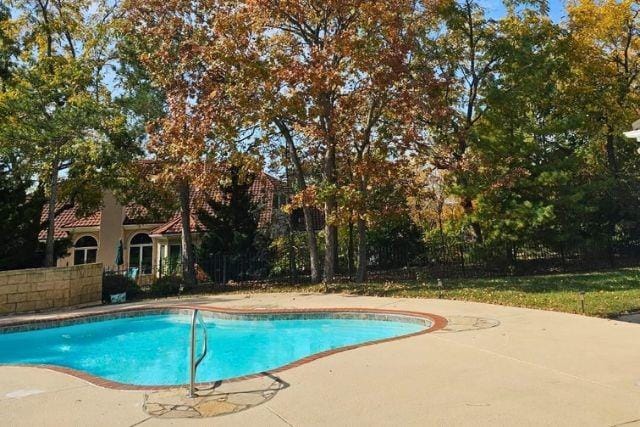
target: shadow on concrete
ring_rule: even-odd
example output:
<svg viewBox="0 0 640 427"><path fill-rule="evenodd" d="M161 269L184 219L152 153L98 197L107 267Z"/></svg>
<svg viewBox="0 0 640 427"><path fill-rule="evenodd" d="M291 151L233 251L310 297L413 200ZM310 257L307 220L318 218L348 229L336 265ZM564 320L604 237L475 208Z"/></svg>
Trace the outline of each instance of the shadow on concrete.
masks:
<svg viewBox="0 0 640 427"><path fill-rule="evenodd" d="M289 384L273 374L266 372L257 377L243 381L231 382L219 381L211 385L198 388L196 398L189 398L187 388L177 388L153 392L145 394L143 408L146 413L155 418L202 418L213 417L235 413L247 410L268 402L279 392L289 387Z"/></svg>

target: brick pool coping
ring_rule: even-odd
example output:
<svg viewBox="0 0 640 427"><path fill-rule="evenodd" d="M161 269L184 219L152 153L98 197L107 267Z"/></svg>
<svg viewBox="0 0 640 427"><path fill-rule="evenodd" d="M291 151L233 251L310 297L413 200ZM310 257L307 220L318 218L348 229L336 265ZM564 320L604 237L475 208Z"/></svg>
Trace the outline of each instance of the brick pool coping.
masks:
<svg viewBox="0 0 640 427"><path fill-rule="evenodd" d="M270 374L282 372L334 354L358 348L417 336L443 329L448 323L444 317L429 313L412 311L360 308L259 309L239 309L192 305L152 305L145 307L129 307L116 310L108 309L84 313L63 314L45 319L36 318L7 323L0 327L0 333L26 331L67 325L154 314L177 313L195 310L236 318L254 318L267 317L271 319L297 315L308 315L302 318L322 317L334 314L341 314L351 318L374 319L392 321L404 318L426 321L430 322L430 326L417 332L328 350L308 356L277 368L264 372L212 382L197 383L197 387L210 387L221 382L235 382L258 378ZM186 385L133 385L109 380L70 368L46 364L0 364L0 366L35 367L54 371L73 376L100 387L117 390L146 391L180 388Z"/></svg>

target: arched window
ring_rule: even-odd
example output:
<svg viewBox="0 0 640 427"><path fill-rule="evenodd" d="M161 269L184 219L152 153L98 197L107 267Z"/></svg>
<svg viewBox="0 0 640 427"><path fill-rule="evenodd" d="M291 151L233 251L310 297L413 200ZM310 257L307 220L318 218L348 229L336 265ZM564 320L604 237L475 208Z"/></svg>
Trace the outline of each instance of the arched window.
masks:
<svg viewBox="0 0 640 427"><path fill-rule="evenodd" d="M95 263L97 258L97 247L98 245L96 239L90 236L84 236L77 240L74 246L74 265L80 265L84 264Z"/></svg>
<svg viewBox="0 0 640 427"><path fill-rule="evenodd" d="M153 249L152 240L148 234L142 233L137 234L131 239L129 247L129 268L138 268L139 274L152 274L152 259Z"/></svg>

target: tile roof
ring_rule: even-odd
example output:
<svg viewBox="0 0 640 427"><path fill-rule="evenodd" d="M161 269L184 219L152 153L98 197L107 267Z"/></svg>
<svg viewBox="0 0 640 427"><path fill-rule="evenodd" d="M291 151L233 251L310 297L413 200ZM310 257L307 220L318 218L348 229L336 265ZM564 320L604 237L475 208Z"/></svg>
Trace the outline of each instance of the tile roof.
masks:
<svg viewBox="0 0 640 427"><path fill-rule="evenodd" d="M261 173L254 181L249 190L253 201L259 205L260 211L258 222L258 227L265 227L272 221L274 212L274 198L276 191L282 188L280 181L273 177L265 173ZM192 212L190 226L192 232L205 230L204 226L197 217L199 211L205 211L212 215L213 211L207 201L211 199L221 200L222 194L217 188L209 190L196 190L191 192L190 208ZM154 230L152 234L181 234L180 213L176 212L169 221Z"/></svg>
<svg viewBox="0 0 640 427"><path fill-rule="evenodd" d="M99 226L101 217L100 211L86 216L79 216L77 206L73 204L64 202L60 202L55 205L54 237L57 239L67 238L67 233L64 228ZM38 236L39 240L45 240L47 236L47 229L49 210L48 205L45 205L42 211L41 218L42 228Z"/></svg>
<svg viewBox="0 0 640 427"><path fill-rule="evenodd" d="M166 235L177 234L181 234L181 216L177 213L171 220L159 227L153 230L150 234L157 234ZM190 228L191 232L201 231L204 228L202 224L193 213L190 217Z"/></svg>
<svg viewBox="0 0 640 427"><path fill-rule="evenodd" d="M260 208L260 215L258 223L260 227L265 227L272 221L274 212L274 197L277 192L285 189L283 183L276 178L263 172L254 181L249 190L253 200ZM70 203L59 202L56 206L55 229L54 235L57 240L67 237L66 228L96 227L100 225L101 217L101 211L96 212L87 216L79 216L77 206ZM123 224L143 224L164 223L154 230L152 234L179 234L181 230L179 211L174 213L168 218L150 219L151 214L146 208L134 202L124 207L124 217ZM192 212L191 225L192 231L203 230L204 226L197 218L197 214L201 209L213 213L206 200L213 198L220 200L222 194L217 188L209 190L197 190L191 192L191 208ZM39 235L40 240L46 239L46 229L48 213L48 206L44 206L41 218L42 229Z"/></svg>
<svg viewBox="0 0 640 427"><path fill-rule="evenodd" d="M124 218L123 223L124 225L139 224L160 223L166 220L166 218L154 218L152 213L148 209L141 205L133 203L131 203L124 207Z"/></svg>
<svg viewBox="0 0 640 427"><path fill-rule="evenodd" d="M75 219L75 220L66 223L62 225L62 228L70 228L91 227L95 227L100 225L101 217L101 211L98 211L85 217Z"/></svg>

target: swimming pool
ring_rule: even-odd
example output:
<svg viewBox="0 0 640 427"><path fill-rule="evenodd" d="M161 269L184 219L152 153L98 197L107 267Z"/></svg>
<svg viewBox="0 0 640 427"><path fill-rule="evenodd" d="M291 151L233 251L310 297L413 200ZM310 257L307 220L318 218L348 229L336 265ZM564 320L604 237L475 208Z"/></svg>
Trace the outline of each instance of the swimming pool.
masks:
<svg viewBox="0 0 640 427"><path fill-rule="evenodd" d="M177 312L162 312L130 313L126 317L86 319L79 323L33 330L0 332L0 364L26 364L60 366L118 383L141 386L164 386L186 384L188 380L190 314L185 310ZM418 333L429 329L433 323L430 319L404 316L340 312L272 314L268 316L217 313L203 311L208 335L208 353L197 371L197 382L208 382L244 376L277 369L316 354L346 347ZM202 334L198 333L198 347L202 346Z"/></svg>

